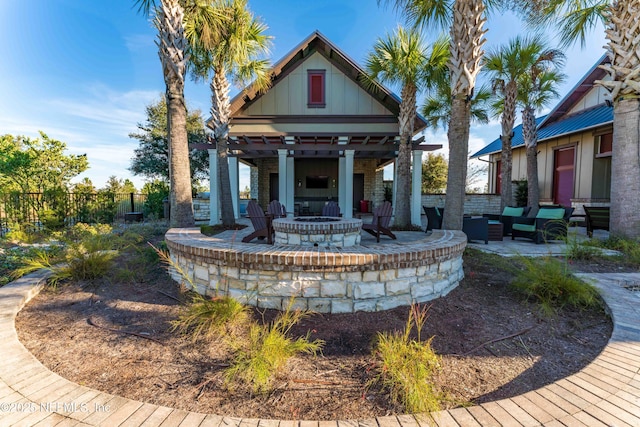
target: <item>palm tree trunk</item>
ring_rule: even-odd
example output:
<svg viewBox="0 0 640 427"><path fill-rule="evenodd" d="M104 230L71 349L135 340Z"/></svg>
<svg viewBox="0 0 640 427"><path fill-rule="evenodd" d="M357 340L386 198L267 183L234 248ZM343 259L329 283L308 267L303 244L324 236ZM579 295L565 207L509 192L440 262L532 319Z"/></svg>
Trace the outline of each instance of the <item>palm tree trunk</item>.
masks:
<svg viewBox="0 0 640 427"><path fill-rule="evenodd" d="M184 12L177 0L163 0L156 16L156 24L159 36L158 46L166 85L167 117L169 148L170 205L171 209L170 227L191 227L195 224L192 203L192 188L191 183L187 129L187 112L184 97L184 79L187 61L185 54L187 43L184 35L183 18Z"/></svg>
<svg viewBox="0 0 640 427"><path fill-rule="evenodd" d="M451 78L451 86L452 102L450 119L448 129L449 151L449 166L443 223L443 228L458 230L462 229L466 183L470 119L470 100L473 94L476 79L481 67L480 63L484 54L482 47L485 42L483 25L486 21L484 14L485 7L482 0L456 0L453 6L453 24L451 28L451 56L449 67Z"/></svg>
<svg viewBox="0 0 640 427"><path fill-rule="evenodd" d="M640 238L640 100L636 98L619 100L614 107L614 128L612 152L610 231L613 235L623 236L629 238Z"/></svg>
<svg viewBox="0 0 640 427"><path fill-rule="evenodd" d="M637 72L640 67L640 52L638 48L638 39L640 35L640 28L637 23L637 16L640 5L640 0L628 0L626 1L614 1L608 11L608 19L606 31L610 64L600 67L607 71L611 80L598 82L611 91L611 96L614 102L614 126L612 158L610 230L612 234L632 238L640 238L640 163L640 88L640 79Z"/></svg>
<svg viewBox="0 0 640 427"><path fill-rule="evenodd" d="M234 224L235 220L229 174L228 153L228 144L230 117L230 97L229 99L230 86L223 67L217 67L211 83L212 101L211 113L214 126L214 133L217 143L218 169L218 180L222 221L223 225L230 226Z"/></svg>
<svg viewBox="0 0 640 427"><path fill-rule="evenodd" d="M416 88L414 84L406 84L402 90L402 102L400 106L399 125L400 139L396 164L396 177L397 181L396 186L396 203L394 215L394 226L401 228L408 228L411 222L410 210L411 192L411 152L412 154L411 140L413 133L413 125L416 115Z"/></svg>
<svg viewBox="0 0 640 427"><path fill-rule="evenodd" d="M517 85L515 81L509 81L505 88L504 110L502 114L501 125L502 134L500 138L502 142L501 163L502 178L501 197L501 211L506 206L513 206L512 169L512 139L516 108Z"/></svg>
<svg viewBox="0 0 640 427"><path fill-rule="evenodd" d="M527 167L527 184L528 198L527 203L531 208L529 215L531 217L535 217L538 211L540 194L538 180L537 147L537 135L535 119L535 111L530 105L524 108L522 115L522 125L524 142L526 147Z"/></svg>
<svg viewBox="0 0 640 427"><path fill-rule="evenodd" d="M447 184L445 204L445 210L442 228L457 230L461 230L462 226L464 210L464 204L466 193L466 182L469 132L470 124L470 103L464 99L454 98L452 101L450 122L448 128L449 152L449 169L447 179Z"/></svg>

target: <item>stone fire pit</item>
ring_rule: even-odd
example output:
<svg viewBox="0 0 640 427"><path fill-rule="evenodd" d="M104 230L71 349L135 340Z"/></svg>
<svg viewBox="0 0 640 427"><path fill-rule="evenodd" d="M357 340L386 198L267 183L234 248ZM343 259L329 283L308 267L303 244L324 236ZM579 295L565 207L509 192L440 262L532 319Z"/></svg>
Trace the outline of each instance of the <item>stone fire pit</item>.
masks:
<svg viewBox="0 0 640 427"><path fill-rule="evenodd" d="M360 244L360 233L362 225L362 220L358 219L350 219L331 217L300 217L296 218L284 218L274 219L272 223L275 234L275 245L291 245L313 247L348 247Z"/></svg>

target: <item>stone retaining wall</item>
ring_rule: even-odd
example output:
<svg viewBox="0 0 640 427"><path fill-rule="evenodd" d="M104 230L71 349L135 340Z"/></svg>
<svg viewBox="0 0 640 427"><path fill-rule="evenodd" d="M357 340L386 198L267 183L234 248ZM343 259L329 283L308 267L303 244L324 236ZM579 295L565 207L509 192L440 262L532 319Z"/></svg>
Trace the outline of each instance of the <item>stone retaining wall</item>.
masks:
<svg viewBox="0 0 640 427"><path fill-rule="evenodd" d="M463 277L462 254L466 245L466 236L460 231L434 230L433 234L412 243L363 246L340 250L321 248L296 248L240 243L241 236L228 231L216 238L203 236L198 229L170 229L165 237L172 258L191 279L197 291L203 294L227 294L245 303L263 308L284 309L291 298L295 298L294 306L323 313L338 313L385 310L415 302L424 302L445 295L455 287ZM182 277L174 271L171 276L177 281L183 281Z"/></svg>

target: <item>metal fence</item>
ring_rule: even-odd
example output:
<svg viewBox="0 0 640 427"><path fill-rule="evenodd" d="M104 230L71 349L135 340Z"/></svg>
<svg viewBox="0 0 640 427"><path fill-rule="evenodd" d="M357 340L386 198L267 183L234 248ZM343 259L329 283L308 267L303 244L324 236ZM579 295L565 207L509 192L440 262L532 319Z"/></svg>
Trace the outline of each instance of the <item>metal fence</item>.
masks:
<svg viewBox="0 0 640 427"><path fill-rule="evenodd" d="M36 230L45 228L57 229L72 225L79 222L94 223L111 223L115 221L124 219L126 213L133 212L142 212L148 195L129 193L86 193L46 192L44 193L22 193L0 194L0 235L4 235L8 230L18 227L31 227Z"/></svg>

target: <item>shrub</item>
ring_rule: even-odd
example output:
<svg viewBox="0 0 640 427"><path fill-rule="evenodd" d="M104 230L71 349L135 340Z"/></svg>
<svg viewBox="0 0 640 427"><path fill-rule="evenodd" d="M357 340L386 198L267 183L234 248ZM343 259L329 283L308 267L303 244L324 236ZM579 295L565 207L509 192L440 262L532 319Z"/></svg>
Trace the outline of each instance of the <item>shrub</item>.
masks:
<svg viewBox="0 0 640 427"><path fill-rule="evenodd" d="M231 387L235 379L239 379L250 384L254 392L269 392L273 377L283 369L290 358L300 353L315 354L321 350L323 344L322 340L309 341L309 333L305 336L294 340L287 336L293 326L310 313L308 311L292 310L293 301L292 299L286 310L278 315L272 323L267 325L251 324L246 340L231 339L230 344L234 351L234 358L230 367L225 371L227 387Z"/></svg>
<svg viewBox="0 0 640 427"><path fill-rule="evenodd" d="M601 304L597 290L591 285L582 281L570 273L565 264L558 260L550 257L539 259L526 258L522 257L523 269L518 272L512 284L515 288L529 298L534 298L540 303L542 312L547 315L554 314L556 309L567 305L579 308L599 307Z"/></svg>
<svg viewBox="0 0 640 427"><path fill-rule="evenodd" d="M527 180L518 180L513 182L516 186L514 193L514 199L516 206L527 206L528 200L528 184Z"/></svg>
<svg viewBox="0 0 640 427"><path fill-rule="evenodd" d="M421 341L420 334L427 317L428 308L423 308L412 304L404 331L391 333L387 332L378 333L374 349L374 356L378 362L379 374L375 381L381 384L390 394L391 399L395 402L404 406L405 410L409 412L426 412L437 411L440 407L441 397L434 384L433 377L440 368L440 360L431 347L433 337L426 341ZM417 338L412 340L411 335L413 328L416 328Z"/></svg>
<svg viewBox="0 0 640 427"><path fill-rule="evenodd" d="M146 218L164 218L164 200L169 198L169 185L161 181L157 181L144 185L148 192L147 193L147 197L143 207L143 211Z"/></svg>

